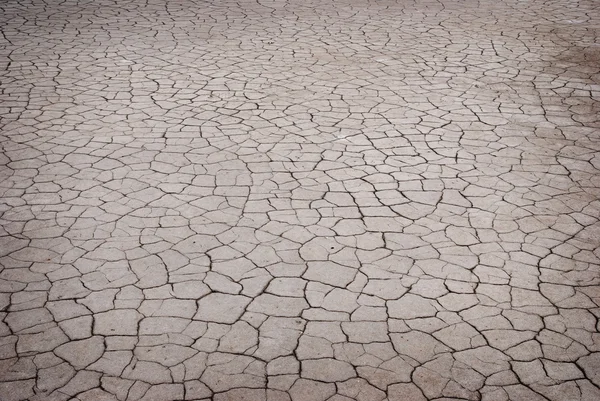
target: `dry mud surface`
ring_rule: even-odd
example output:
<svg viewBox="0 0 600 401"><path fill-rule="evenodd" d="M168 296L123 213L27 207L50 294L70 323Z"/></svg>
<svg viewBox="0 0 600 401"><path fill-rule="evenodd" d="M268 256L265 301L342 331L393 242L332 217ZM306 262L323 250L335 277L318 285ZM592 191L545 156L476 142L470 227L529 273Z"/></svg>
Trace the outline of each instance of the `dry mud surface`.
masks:
<svg viewBox="0 0 600 401"><path fill-rule="evenodd" d="M220 1L166 0L4 1L0 3L0 400L158 401L187 400L240 401L417 401L430 400L535 401L600 401L600 1L451 1L358 0Z"/></svg>

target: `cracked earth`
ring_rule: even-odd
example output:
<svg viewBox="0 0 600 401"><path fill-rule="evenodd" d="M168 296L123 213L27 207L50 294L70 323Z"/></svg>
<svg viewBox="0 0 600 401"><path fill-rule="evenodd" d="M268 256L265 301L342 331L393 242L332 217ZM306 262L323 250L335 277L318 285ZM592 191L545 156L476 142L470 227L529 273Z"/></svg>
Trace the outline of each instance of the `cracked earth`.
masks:
<svg viewBox="0 0 600 401"><path fill-rule="evenodd" d="M587 0L521 1L292 0L284 1L6 0L0 4L0 197L0 400L159 401L185 400L246 401L600 400L600 2Z"/></svg>

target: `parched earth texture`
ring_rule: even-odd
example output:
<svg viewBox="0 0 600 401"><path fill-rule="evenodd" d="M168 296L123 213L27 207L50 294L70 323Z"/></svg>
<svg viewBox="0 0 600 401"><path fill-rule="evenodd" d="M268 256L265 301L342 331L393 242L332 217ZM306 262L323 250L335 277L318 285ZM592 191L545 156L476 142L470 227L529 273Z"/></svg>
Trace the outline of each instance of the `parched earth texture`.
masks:
<svg viewBox="0 0 600 401"><path fill-rule="evenodd" d="M0 3L0 400L159 401L188 400L239 401L416 401L431 400L600 401L600 2L591 0L417 0L211 0L5 0Z"/></svg>

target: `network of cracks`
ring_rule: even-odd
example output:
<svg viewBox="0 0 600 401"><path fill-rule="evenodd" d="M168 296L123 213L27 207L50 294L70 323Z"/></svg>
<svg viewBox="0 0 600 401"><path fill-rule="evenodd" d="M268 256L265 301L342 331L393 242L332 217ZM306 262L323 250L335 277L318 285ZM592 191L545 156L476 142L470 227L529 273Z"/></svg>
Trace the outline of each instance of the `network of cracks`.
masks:
<svg viewBox="0 0 600 401"><path fill-rule="evenodd" d="M592 0L417 0L4 0L0 10L0 400L159 401L187 400L242 401L417 401L431 400L532 401L600 401L600 3Z"/></svg>

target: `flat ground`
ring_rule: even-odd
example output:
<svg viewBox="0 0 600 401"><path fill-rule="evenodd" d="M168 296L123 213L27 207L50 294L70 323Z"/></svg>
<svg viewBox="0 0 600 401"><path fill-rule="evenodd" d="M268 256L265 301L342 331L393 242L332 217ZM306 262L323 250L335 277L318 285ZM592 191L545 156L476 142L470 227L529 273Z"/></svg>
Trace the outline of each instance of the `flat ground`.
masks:
<svg viewBox="0 0 600 401"><path fill-rule="evenodd" d="M356 0L222 1L162 0L26 1L4 0L0 12L0 146L0 400L21 400L408 401L439 400L600 401L600 1L452 1Z"/></svg>

